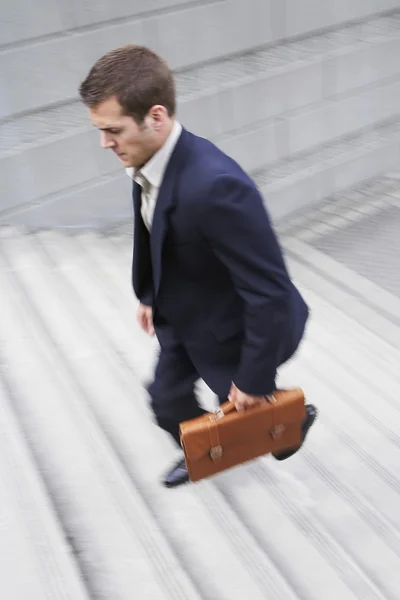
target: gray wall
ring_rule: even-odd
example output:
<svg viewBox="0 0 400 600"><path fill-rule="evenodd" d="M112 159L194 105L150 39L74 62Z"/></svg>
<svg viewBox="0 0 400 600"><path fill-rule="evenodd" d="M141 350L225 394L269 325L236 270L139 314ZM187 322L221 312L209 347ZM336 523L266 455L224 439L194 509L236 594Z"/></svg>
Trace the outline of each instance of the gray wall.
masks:
<svg viewBox="0 0 400 600"><path fill-rule="evenodd" d="M400 11L400 0L189 0L5 0L0 28L0 223L17 223L33 227L51 226L70 227L99 226L131 216L130 183L114 156L98 148L98 133L92 128L77 97L77 87L95 60L109 49L129 43L145 44L162 54L176 71L179 96L179 117L183 124L197 133L209 137L251 172L263 191L273 217L277 219L298 208L397 165L400 154Z"/></svg>

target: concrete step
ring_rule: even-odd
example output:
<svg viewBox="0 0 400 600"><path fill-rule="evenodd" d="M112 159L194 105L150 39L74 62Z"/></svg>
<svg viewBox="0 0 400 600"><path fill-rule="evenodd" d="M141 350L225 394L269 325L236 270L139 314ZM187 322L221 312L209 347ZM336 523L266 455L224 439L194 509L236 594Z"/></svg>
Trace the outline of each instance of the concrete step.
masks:
<svg viewBox="0 0 400 600"><path fill-rule="evenodd" d="M255 139L267 141L258 124L275 117L314 105L324 99L352 97L352 93L398 76L400 72L396 59L400 43L400 21L398 12L353 24L339 23L336 29L325 32L309 32L306 37L294 40L288 35L285 40L248 50L244 55L216 58L213 62L178 71L176 77L180 116L187 126L202 135L209 136L227 149L237 147L236 155L250 128L260 132L258 138L253 137L253 146ZM9 118L0 126L0 158L20 154L31 149L37 152L42 145L61 141L65 138L91 132L85 107L75 100L34 111L29 110L15 118ZM116 166L114 161L101 158L103 154L96 152L104 173ZM93 132L88 139L92 140L94 151L98 136ZM287 93L296 89L298 94ZM250 110L254 104L257 112ZM360 110L354 117L360 117Z"/></svg>
<svg viewBox="0 0 400 600"><path fill-rule="evenodd" d="M398 444L398 420L400 416L398 398L400 378L398 371L400 356L400 349L396 342L399 334L399 328L383 316L367 306L344 290L334 286L322 276L311 271L300 262L292 258L290 262L292 273L299 287L311 308L311 321L306 339L311 339L311 349L306 343L304 352L314 352L309 358L315 369L322 374L329 371L333 365L338 373L336 387L339 391L343 376L349 387L345 394L351 394L354 407L385 430L385 434ZM312 335L309 330L318 332ZM334 289L339 290L335 295ZM336 334L340 330L340 337Z"/></svg>
<svg viewBox="0 0 400 600"><path fill-rule="evenodd" d="M294 238L285 240L285 247L288 252L304 262L310 269L320 274L327 279L334 282L342 289L344 289L372 308L379 309L388 316L388 320L392 321L400 326L400 298L394 294L384 289L370 280L370 279L357 273L352 269L332 258L325 253L317 249L310 244Z"/></svg>
<svg viewBox="0 0 400 600"><path fill-rule="evenodd" d="M98 337L105 333L103 346L107 347L111 340L115 350L108 353L114 360L114 355L118 357L139 382L143 382L151 376L154 361L152 356L156 352L157 344L155 338L151 341L141 329L136 320L136 311L139 304L133 293L131 282L130 266L124 271L114 260L114 256L110 252L111 248L91 233L73 238L69 236L59 236L55 233L42 232L33 240L36 252L42 251L42 260L50 260L55 273L60 274L61 289L65 286L71 300L71 305L88 312L88 317Z"/></svg>
<svg viewBox="0 0 400 600"><path fill-rule="evenodd" d="M400 70L397 58L400 47L400 20L398 12L371 18L371 13L360 10L360 18L369 17L366 22L350 24L333 19L336 29L329 31L308 31L307 37L293 40L289 34L252 43L243 55L217 54L211 62L188 67L177 72L179 118L187 128L212 140L251 173L261 171L269 178L272 165L293 160L299 153L319 150L366 128L380 128L386 121L399 119ZM0 156L0 184L5 194L0 222L17 224L26 223L33 229L43 226L71 227L98 226L130 215L129 182L113 158L100 150L97 135L75 98L43 108L36 106L35 94L16 94L18 98L35 105L0 125L0 145L4 148ZM299 201L293 191L282 191L291 185L280 180L276 187L263 189L276 218L300 207L309 198L313 200L354 183L389 169L399 160L389 140L369 161L356 155L350 157L349 165L335 173L333 184L330 170L323 178L304 183L304 174L299 173ZM21 161L28 163L33 179L33 185L25 185L18 175ZM320 11L318 2L308 17ZM325 7L323 12L329 22L330 9ZM293 6L289 15L297 13L297 8ZM259 10L270 11L260 3ZM278 21L289 16L281 14Z"/></svg>
<svg viewBox="0 0 400 600"><path fill-rule="evenodd" d="M204 597L232 598L241 596L249 589L254 598L263 598L266 586L273 586L278 598L293 600L293 595L278 570L274 568L269 559L259 548L255 540L248 536L248 548L262 567L243 566L242 554L232 541L242 535L243 528L237 519L232 518L230 538L226 533L226 528L217 524L206 502L190 488L179 490L173 495L159 485L158 480L166 455L174 453L171 443L156 432L145 403L144 395L131 371L121 363L111 344L122 346L119 335L105 347L103 334L97 335L103 324L92 314L93 298L86 295L82 302L73 301L76 295L83 292L63 281L62 271L51 267L38 247L36 251L33 238L23 240L24 252L20 239L17 245L10 236L4 245L7 255L28 293L33 305L47 325L54 347L59 347L73 378L78 380L87 403L87 409L100 425L97 435L112 447L108 451L109 458L118 457L120 467L131 481L129 505L123 504L125 511L135 523L135 531L140 528L138 521L146 523L145 516L137 514L140 499L135 500L134 489L139 490L140 496L154 519L153 525L147 525L146 530L155 536L160 531L156 547L162 548L162 538L169 546L156 563L162 566L178 557L185 571L170 565L165 576L167 589L175 589L173 584L168 585L168 579L178 579L185 573ZM105 562L110 543L108 535L112 514L103 511L104 544L97 548L101 542L88 525L79 529L80 535L85 537L89 546L95 538L97 551ZM117 467L109 474L109 493L117 505L123 502L117 475ZM123 595L142 588L136 578L136 584L127 585L126 581L115 579ZM102 564L110 582L117 576L115 558L111 557L110 564ZM124 549L124 536L121 536L121 547L114 547L113 553L117 557L124 553L133 557L141 550ZM218 565L219 577L203 578L210 562ZM24 256L34 261L34 269L23 270ZM152 562L147 546L142 543L143 560ZM87 426L81 416L75 419L82 429ZM91 506L94 500L84 492L86 504ZM75 513L83 516L81 507L74 502ZM121 532L116 531L112 539L116 545ZM92 467L93 473L89 473L90 479L95 478L96 470ZM101 448L96 446L96 457L101 453ZM227 562L221 563L220 556L225 556ZM46 310L42 309L46 297ZM220 499L221 511L224 502ZM132 576L138 576L135 569ZM110 398L116 399L111 405ZM110 359L111 352L116 356ZM58 261L54 252L53 259Z"/></svg>
<svg viewBox="0 0 400 600"><path fill-rule="evenodd" d="M372 580L385 598L396 598L400 589L398 583L390 579L388 572L384 573L386 563L399 560L400 522L397 509L400 490L398 473L400 412L397 400L398 384L382 373L377 381L371 382L373 375L369 370L374 358L366 359L351 348L351 333L347 329L348 315L331 323L326 315L322 315L315 295L305 294L313 309L313 316L305 342L295 359L280 369L279 383L284 387L295 382L304 387L309 401L316 404L320 412L318 422L303 453L303 463L299 457L287 463L289 474L299 478L306 486L313 480L312 495L315 506L312 519L319 523L321 519L335 540L341 544L358 565ZM336 328L336 344L332 344L332 328ZM378 565L374 556L377 547L380 547ZM365 345L368 345L369 331L365 331ZM381 348L376 348L377 357Z"/></svg>
<svg viewBox="0 0 400 600"><path fill-rule="evenodd" d="M1 524L0 547L0 580L1 596L10 600L21 600L26 597L35 600L89 600L89 595L79 569L76 559L64 534L63 527L55 511L29 447L14 412L13 401L3 384L0 375L0 479L1 483L0 502ZM2 364L2 371L7 369L7 364Z"/></svg>
<svg viewBox="0 0 400 600"><path fill-rule="evenodd" d="M317 207L319 202L336 194L341 193L365 180L380 176L389 168L394 168L398 165L400 148L400 122L396 122L384 124L372 131L367 131L313 152L282 162L275 166L258 172L253 177L265 198L266 204L277 226L292 214L311 207Z"/></svg>
<svg viewBox="0 0 400 600"><path fill-rule="evenodd" d="M364 438L361 436L361 445L355 445L356 456L354 461L354 457L350 454L350 456L349 465L354 466L354 462L356 462L356 467L360 473L364 476L368 475L368 482L371 483L371 476L369 472L370 469L375 469L376 475L374 482L374 490L378 484L385 490L385 483L389 486L385 495L386 501L384 506L388 505L392 510L391 515L395 514L393 510L396 505L398 499L397 495L399 491L399 483L396 477L396 469L394 466L398 461L398 448L390 438L390 433L388 440L381 432L370 426L368 431L368 426L370 415L368 417L365 421L364 426L364 431L362 427L357 433L365 434ZM375 462L371 456L366 456L366 451L369 450L367 435L372 435L371 440L378 436L379 447L383 455L387 455L393 458L390 462L390 467L386 468L382 468L380 464ZM350 452L354 449L354 443L350 445L349 440L353 440L352 435L354 432L350 427L350 433L346 433L340 430L339 446L343 446L343 439L346 443L346 449L350 448ZM360 415L355 411L350 410L344 413L343 419L347 419L350 424L360 419ZM360 495L374 498L373 494L368 494L368 490L360 489ZM363 567L365 573L367 571L368 555L364 555L364 559ZM385 523L386 529L390 531L393 522L389 520L389 523ZM322 352L328 352L329 344L329 339ZM313 364L317 362L314 356L312 355L309 362ZM392 542L397 549L397 538L396 535ZM317 345L316 341L319 336L315 336L311 343ZM263 501L270 506L270 499ZM386 546L382 543L382 551L384 552ZM345 548L344 538L342 538L341 542ZM232 492L230 490L229 497L231 501ZM334 435L331 433L328 437L331 439ZM315 387L311 389L311 399L313 396L312 391ZM319 395L314 394L315 399L319 397ZM320 350L320 344L317 348L318 353ZM233 477L237 478L237 472ZM334 503L334 497L330 501ZM313 521L313 526L315 530L315 524ZM398 420L398 413L395 415ZM254 504L254 497L251 502ZM375 442L374 447L378 447ZM246 489L249 487L247 483ZM339 453L339 448L336 449ZM325 536L328 535L325 531ZM384 427L384 420L382 424ZM359 460L360 464L356 461ZM389 418L393 415L389 415ZM368 532L366 535L370 535ZM332 560L332 556L329 558ZM299 381L301 380L299 376ZM332 398L332 393L330 397ZM346 555L348 560L348 555ZM100 262L100 254L99 259Z"/></svg>
<svg viewBox="0 0 400 600"><path fill-rule="evenodd" d="M398 368L400 348L366 325L373 309L356 296L350 285L343 289L336 273L328 281L321 256L285 237L291 272L313 310L305 341L298 355L279 371L280 385L301 385L320 411L319 423L311 432L306 447L288 462L279 463L267 457L209 480L172 491L158 484L161 473L175 457L175 445L155 427L142 384L150 376L158 348L157 341L142 334L135 320L136 301L130 288L131 234L129 225L126 234L83 233L76 235L47 231L25 236L13 229L0 230L0 270L4 273L3 294L0 299L0 328L4 341L0 351L6 384L12 392L15 410L92 596L171 598L235 599L247 594L264 600L266 589L278 600L358 600L397 600L400 588L394 576L400 566L400 522L398 516L400 437L400 413L396 400L400 387ZM389 323L389 312L396 309L392 296L376 296L389 306L378 326ZM202 391L202 401L211 408L214 399Z"/></svg>
<svg viewBox="0 0 400 600"><path fill-rule="evenodd" d="M227 518L226 513L226 509L220 497L218 504L217 501L218 496L214 492L213 501L210 495L212 488L207 487L208 492L201 496L206 504L208 506L212 505L213 514L217 513L225 516L223 520L219 517L218 520L226 533L231 540L238 539L239 531L243 540L243 526L234 523L234 517L233 512L230 519ZM85 239L84 246L92 246L93 253L96 257L99 265L103 266L107 271L107 247L104 248L104 242L103 245L103 253L101 250L99 239L95 240L95 236L85 236L79 239L81 244L84 238ZM330 573L329 577L332 581L335 589L337 589L337 578L323 562L321 568L325 572ZM59 248L63 246L57 239L57 235L53 235L53 243L49 245ZM297 569L295 569L289 580L297 581ZM310 549L311 554L310 559L310 566L315 560L314 553ZM110 341L109 344L113 344L112 330L108 333ZM310 583L309 593L316 583L313 579ZM93 272L88 264L85 273L93 273ZM78 287L81 294L87 288ZM62 262L58 262L57 269L62 268ZM118 337L118 346L120 349L121 339ZM105 320L99 315L99 318L103 324ZM46 239L49 244L49 234L46 234ZM282 550L283 553L287 551L286 545ZM69 248L66 255L67 256L71 256ZM260 580L260 573L258 573L257 580ZM124 320L124 315L122 314L119 316ZM261 546L265 552L265 544ZM57 252L52 254L54 260L54 254L61 254ZM228 527L227 521L230 521L230 526ZM116 267L116 263L114 263L114 271ZM103 281L107 278L104 275ZM92 243L97 240L97 244ZM148 349L150 349L150 344L148 344ZM145 346L143 346L143 350L145 351ZM237 532L235 537L234 531ZM201 487L205 487L203 483ZM248 565L248 561L246 561L246 565ZM108 263L108 268L111 266ZM84 303L88 306L87 302ZM267 498L263 501L266 502ZM288 527L292 528L289 524Z"/></svg>
<svg viewBox="0 0 400 600"><path fill-rule="evenodd" d="M365 301L356 295L352 290L348 291L343 283L339 286L335 281L335 276L328 271L328 275L324 276L320 268L314 271L307 266L307 253L300 256L292 254L291 261L294 276L304 285L310 288L321 296L328 298L331 303L364 325L365 329L372 331L379 337L395 348L400 349L400 327L390 317L395 305L396 299L390 294L382 289L378 296L389 298L392 302L382 306L382 310L378 312L374 306L370 304L370 300ZM358 277L354 273L354 280L358 281ZM327 257L327 265L332 263ZM339 268L338 273L342 272Z"/></svg>
<svg viewBox="0 0 400 600"><path fill-rule="evenodd" d="M305 38L251 51L242 56L235 56L177 74L177 88L179 96L179 117L189 129L212 139L247 168L254 169L262 158L254 154L263 147L266 162L275 162L284 153L291 155L301 149L329 141L371 124L371 119L378 122L398 113L395 100L389 116L390 99L394 100L393 90L384 92L391 81L396 82L400 73L398 65L394 58L398 53L400 41L400 22L398 14L370 20L365 23L339 27L334 31L312 34ZM380 94L388 93L388 101L376 104L374 96L382 86ZM257 162L250 165L246 151ZM246 145L252 129L252 144ZM266 124L271 128L266 140Z"/></svg>
<svg viewBox="0 0 400 600"><path fill-rule="evenodd" d="M323 592L327 599L334 599L339 594L347 599L358 597L361 588L367 597L377 599L382 597L374 591L374 587L352 559L345 546L336 542L324 526L313 517L316 508L315 504L313 486L304 481L303 473L299 470L292 476L270 459L260 459L257 469L253 463L234 472L227 472L215 478L215 485L221 493L227 505L239 515L246 528L258 539L260 544L278 567L287 581L297 593L298 597L317 600ZM291 511L286 508L291 499L295 499L296 509ZM281 494L285 497L287 501L282 501Z"/></svg>
<svg viewBox="0 0 400 600"><path fill-rule="evenodd" d="M12 260L36 310L46 322L54 344L60 347L64 360L84 389L84 396L115 452L137 485L156 519L157 526L167 538L204 597L231 597L238 585L249 585L246 577L251 577L253 589L274 589L277 597L290 599L300 597L319 598L321 586L329 581L329 594L354 600L361 585L367 598L382 600L373 584L343 546L336 542L326 530L326 524L321 523L320 538L325 540L326 552L320 556L320 544L306 539L293 513L287 513L272 496L265 484L243 468L243 480L238 486L239 471L225 475L222 481L206 482L188 489L178 490L174 498L156 484L163 455L171 452L168 441L158 437L146 412L145 399L127 365L112 360L111 354L127 357L134 349L130 340L116 325L119 309L127 300L127 287L121 303L117 298L120 291L115 282L122 283L120 266L110 253L111 243L101 245L100 236L70 238L56 234L44 233L15 243L7 242L7 256ZM203 558L213 556L218 563L220 552L237 563L234 576L219 568L220 583L211 578L204 584L204 574L209 568ZM15 259L25 249L26 256L34 257L33 272L43 274L32 279L21 271L22 263ZM297 477L283 482L287 493L295 497L299 490L308 495ZM97 372L81 354L89 350L89 338L96 347ZM151 340L143 341L142 353L151 353L153 349ZM109 288L98 310L97 298L103 294L104 284ZM130 307L126 303L119 316L123 323ZM182 522L192 524L189 537L182 528ZM146 470L142 470L140 459L144 452L146 456ZM68 321L68 335L58 325ZM349 575L343 578L342 569L350 564ZM288 535L293 543L288 560ZM109 407L109 397L120 399ZM277 485L282 485L276 463ZM204 572L201 580L196 574L200 568ZM81 252L89 246L93 247L93 252ZM256 561L248 561L248 556L258 556ZM239 548L238 539L245 541L245 545ZM124 400L134 396L135 403ZM260 528L260 514L265 526ZM297 550L302 547L302 561ZM304 571L311 574L304 580ZM279 521L278 529L271 525ZM46 297L46 311L42 309ZM138 422L141 430L136 432Z"/></svg>
<svg viewBox="0 0 400 600"><path fill-rule="evenodd" d="M398 428L400 417L400 408L397 400L399 383L395 378L385 374L378 381L373 379L374 372L373 359L354 351L349 340L350 336L343 335L341 340L332 345L332 335L327 327L321 324L321 315L316 308L315 318L310 323L307 339L295 361L314 374L314 379L320 379L331 384L330 399L336 394L335 404L338 408L337 422L344 426L358 421L368 430L371 436L365 439L369 452L375 449L372 439L376 439L378 443L391 446L391 452L385 453L388 468L392 470L393 476L397 477L398 454L400 447ZM324 399L325 393L322 401L329 417L330 401ZM310 393L309 401L314 398Z"/></svg>
<svg viewBox="0 0 400 600"><path fill-rule="evenodd" d="M398 464L398 438L395 444L377 422L367 415L370 398L365 399L367 410L354 410L355 399L361 409L364 399L364 388L356 389L351 377L346 376L346 371L337 369L334 361L320 363L321 350L318 355L303 352L297 357L296 362L281 369L281 380L283 384L297 382L303 386L308 396L308 400L318 406L320 413L318 425L312 432L307 446L302 453L302 463L299 456L286 464L289 475L298 478L306 488L312 483L312 498L314 502L313 519L318 525L322 522L335 541L345 549L348 554L384 597L395 599L399 592L398 582L390 578L390 572L384 570L390 562L394 568L399 558L399 522L397 509L399 493ZM379 409L380 395L375 393L375 401ZM398 416L392 427L398 428Z"/></svg>
<svg viewBox="0 0 400 600"><path fill-rule="evenodd" d="M200 598L193 584L181 568L174 553L158 528L136 484L126 472L119 457L110 449L107 433L100 428L95 417L88 408L80 385L66 367L59 350L46 335L46 329L49 325L45 316L34 310L35 301L49 291L41 276L41 269L34 251L23 242L19 245L15 235L8 239L3 235L1 240L2 250L9 260L12 254L13 274L7 267L2 256L2 271L6 274L1 305L2 330L6 341L2 354L7 366L6 378L15 396L15 407L50 493L81 566L91 593L101 597L116 594L121 598L131 598L132 593L139 593L142 598ZM88 377L92 378L101 400L110 404L110 399L119 397L106 387L108 370L97 363L95 370L90 370L91 352L84 339L71 327L72 323L68 318L59 322L59 327L64 343L68 343L70 331L76 335L74 360L79 360ZM43 306L51 310L52 291ZM132 422L125 420L125 424L133 431ZM32 403L32 390L37 400ZM22 285L17 284L17 274Z"/></svg>
<svg viewBox="0 0 400 600"><path fill-rule="evenodd" d="M303 241L313 245L330 233L338 233L339 231L355 224L359 224L366 219L370 221L384 211L400 205L398 186L398 178L386 175L368 179L348 189L328 197L318 204L302 211L283 222L279 223L277 230L283 242L288 238Z"/></svg>
<svg viewBox="0 0 400 600"><path fill-rule="evenodd" d="M297 279L296 283L311 307L311 324L322 329L319 335L313 342L316 346L321 348L343 366L350 367L352 372L361 378L373 387L377 387L381 392L383 383L390 389L389 397L394 399L390 402L394 407L398 407L397 399L399 390L400 376L398 366L400 358L400 351L373 332L356 319L350 316L342 309L335 306L329 299L329 295L322 297L303 284ZM339 338L337 333L339 331L343 332ZM346 350L343 354L343 346Z"/></svg>

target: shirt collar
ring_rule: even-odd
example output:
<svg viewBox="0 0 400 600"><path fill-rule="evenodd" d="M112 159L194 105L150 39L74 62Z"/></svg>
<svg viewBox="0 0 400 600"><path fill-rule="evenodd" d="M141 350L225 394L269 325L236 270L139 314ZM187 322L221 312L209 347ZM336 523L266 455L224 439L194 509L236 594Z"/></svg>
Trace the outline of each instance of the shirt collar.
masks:
<svg viewBox="0 0 400 600"><path fill-rule="evenodd" d="M167 139L164 144L156 154L139 170L132 168L127 168L126 173L140 185L143 186L143 176L153 187L160 188L169 160L181 134L182 130L182 126L178 121L174 121L173 127Z"/></svg>

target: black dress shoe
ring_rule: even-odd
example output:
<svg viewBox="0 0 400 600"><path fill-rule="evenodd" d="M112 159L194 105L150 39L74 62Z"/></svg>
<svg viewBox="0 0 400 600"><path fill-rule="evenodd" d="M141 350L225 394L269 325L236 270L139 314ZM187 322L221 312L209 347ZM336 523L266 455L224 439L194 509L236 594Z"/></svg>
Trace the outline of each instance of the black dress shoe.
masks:
<svg viewBox="0 0 400 600"><path fill-rule="evenodd" d="M291 457L300 449L304 442L306 437L309 430L313 424L317 416L318 412L314 405L308 404L310 405L306 405L306 416L302 424L302 442L300 446L293 449L289 449L278 454L273 454L274 458L279 461L281 461Z"/></svg>
<svg viewBox="0 0 400 600"><path fill-rule="evenodd" d="M165 486L170 488L178 486L185 483L189 481L189 476L186 467L185 459L183 458L178 462L172 470L168 473L163 482Z"/></svg>

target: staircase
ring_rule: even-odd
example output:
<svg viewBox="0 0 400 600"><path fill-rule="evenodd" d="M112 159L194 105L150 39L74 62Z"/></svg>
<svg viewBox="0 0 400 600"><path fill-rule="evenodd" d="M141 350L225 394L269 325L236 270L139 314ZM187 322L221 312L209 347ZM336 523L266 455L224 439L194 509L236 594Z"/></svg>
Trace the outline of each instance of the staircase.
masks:
<svg viewBox="0 0 400 600"><path fill-rule="evenodd" d="M297 356L279 371L279 385L303 385L309 400L317 405L321 414L303 450L284 464L266 457L197 484L170 491L160 486L159 478L179 454L170 439L154 425L143 384L151 377L158 344L139 330L135 320L136 304L130 286L131 226L73 234L46 229L29 234L13 226L0 229L0 271L2 279L0 301L0 554L0 596L9 600L132 600L232 600L273 598L279 600L398 600L400 560L399 478L400 444L399 378L400 342L400 295L375 264L362 271L356 259L365 244L359 229L388 215L399 226L400 177L392 174L352 191L282 224L279 230L291 273L313 310L306 340ZM374 243L389 271L398 264L398 251L380 237L377 225ZM344 259L331 242L338 236L353 242ZM215 401L206 386L199 386L200 398L212 410Z"/></svg>

